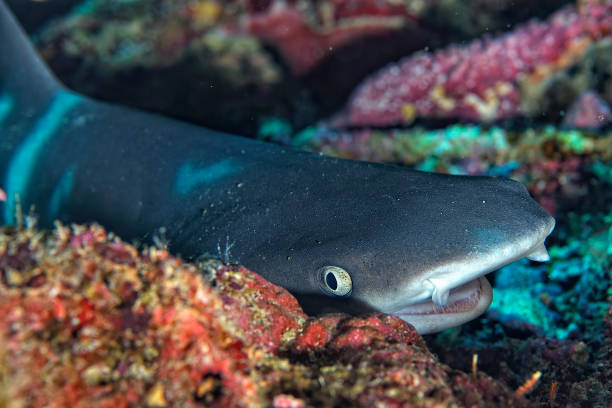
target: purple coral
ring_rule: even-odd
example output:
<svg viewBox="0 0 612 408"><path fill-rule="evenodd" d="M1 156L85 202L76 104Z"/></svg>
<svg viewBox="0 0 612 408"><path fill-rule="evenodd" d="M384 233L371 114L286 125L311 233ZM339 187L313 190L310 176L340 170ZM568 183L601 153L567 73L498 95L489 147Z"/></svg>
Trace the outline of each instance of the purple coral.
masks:
<svg viewBox="0 0 612 408"><path fill-rule="evenodd" d="M611 117L611 110L609 105L594 91L587 91L578 97L570 109L563 122L564 125L575 128L582 129L598 129L608 124Z"/></svg>
<svg viewBox="0 0 612 408"><path fill-rule="evenodd" d="M600 2L593 1L587 2L577 9L566 8L556 13L546 22L532 21L503 36L477 40L466 46L452 46L433 53L424 52L388 66L363 83L350 100L345 115L336 119L334 124L353 126L409 124L417 117L460 118L471 120L488 121L512 117L521 113L521 87L538 82L570 64L580 57L592 42L612 35L612 2L608 0Z"/></svg>

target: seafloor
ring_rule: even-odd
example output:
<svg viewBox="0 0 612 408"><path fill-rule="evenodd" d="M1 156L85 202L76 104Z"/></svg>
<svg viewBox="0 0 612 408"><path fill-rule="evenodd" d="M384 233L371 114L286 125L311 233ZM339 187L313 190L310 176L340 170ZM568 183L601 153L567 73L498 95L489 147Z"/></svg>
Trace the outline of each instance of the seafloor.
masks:
<svg viewBox="0 0 612 408"><path fill-rule="evenodd" d="M6 317L0 325L0 407L27 406L272 406L276 407L333 406L421 407L468 406L612 407L610 350L612 339L611 295L612 237L612 0L556 1L514 1L268 0L90 0L56 2L58 10L11 1L27 21L42 55L68 86L95 97L160 112L215 128L340 157L400 164L427 171L511 177L524 183L535 198L556 218L557 226L546 242L552 260L546 264L518 261L487 276L494 286L494 303L480 319L423 339L407 324L384 315L356 318L346 316L306 317L290 294L242 268L211 261L196 265L183 264L162 249L150 248L140 252L96 226L59 227L51 234L33 228L5 229L0 235L0 312Z"/></svg>

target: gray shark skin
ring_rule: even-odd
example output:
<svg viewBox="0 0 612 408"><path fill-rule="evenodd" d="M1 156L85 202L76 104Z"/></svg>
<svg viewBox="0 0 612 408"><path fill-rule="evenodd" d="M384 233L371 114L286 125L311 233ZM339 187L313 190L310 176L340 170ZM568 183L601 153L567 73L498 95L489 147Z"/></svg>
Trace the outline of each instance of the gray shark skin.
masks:
<svg viewBox="0 0 612 408"><path fill-rule="evenodd" d="M4 3L0 1L0 182L8 197L3 209L6 223L14 223L18 201L25 210L33 206L42 226L50 226L56 218L65 222L98 222L125 239L148 240L163 227L172 253L191 259L207 254L244 265L295 294L309 313L340 311L355 313L378 311L394 314L413 324L421 334L459 325L480 315L490 304L493 292L483 275L523 257L544 262L548 257L543 242L554 227L554 219L530 197L523 184L501 178L456 176L419 172L399 167L331 158L229 135L139 111L91 100L64 89L41 63Z"/></svg>

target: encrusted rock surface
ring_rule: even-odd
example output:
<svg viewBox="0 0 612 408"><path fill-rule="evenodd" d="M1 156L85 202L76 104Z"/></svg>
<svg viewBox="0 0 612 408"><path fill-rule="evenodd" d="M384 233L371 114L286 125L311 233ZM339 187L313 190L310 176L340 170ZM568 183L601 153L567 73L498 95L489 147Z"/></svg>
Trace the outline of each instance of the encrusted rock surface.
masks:
<svg viewBox="0 0 612 408"><path fill-rule="evenodd" d="M531 406L525 398L518 398L507 387L484 374L468 374L442 365L427 349L423 341L410 325L391 316L375 315L353 318L342 315L308 318L290 294L240 266L226 266L216 261L204 261L197 267L170 256L164 249L148 248L140 252L108 234L102 227L58 226L52 234L30 229L3 229L0 233L0 312L4 317L0 323L0 404L4 407L30 406L113 407L231 406L320 407L343 406L419 407L464 406Z"/></svg>

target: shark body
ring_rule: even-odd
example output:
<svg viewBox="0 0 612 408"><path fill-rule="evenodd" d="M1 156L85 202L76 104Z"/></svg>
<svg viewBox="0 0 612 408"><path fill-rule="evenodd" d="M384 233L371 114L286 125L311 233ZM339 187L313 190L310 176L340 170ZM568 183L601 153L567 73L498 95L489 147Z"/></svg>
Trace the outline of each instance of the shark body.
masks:
<svg viewBox="0 0 612 408"><path fill-rule="evenodd" d="M502 178L455 176L420 172L394 166L330 158L221 133L144 112L92 100L63 88L39 59L4 3L0 0L0 180L8 198L4 210L5 223L13 223L18 200L25 210L33 205L43 227L57 219L67 222L99 222L125 239L149 239L163 227L171 252L190 259L206 254L244 265L293 293L308 313L339 311L354 313L377 311L394 314L413 324L423 334L459 325L480 315L492 301L492 289L483 275L524 256L541 262L549 259L543 242L554 227L554 219L530 197L523 184Z"/></svg>

